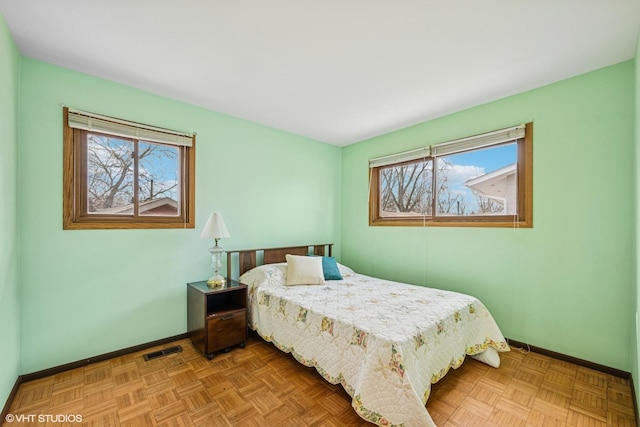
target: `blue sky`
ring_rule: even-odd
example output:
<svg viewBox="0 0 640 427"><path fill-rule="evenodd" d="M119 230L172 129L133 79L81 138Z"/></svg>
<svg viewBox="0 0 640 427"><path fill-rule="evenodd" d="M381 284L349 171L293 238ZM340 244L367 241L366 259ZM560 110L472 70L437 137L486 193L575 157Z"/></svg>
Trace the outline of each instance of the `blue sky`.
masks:
<svg viewBox="0 0 640 427"><path fill-rule="evenodd" d="M477 210L477 200L470 189L463 184L468 180L511 164L517 162L517 143L510 144L464 153L447 156L445 158L452 166L447 172L449 188L455 194L459 194L464 197L468 212Z"/></svg>
<svg viewBox="0 0 640 427"><path fill-rule="evenodd" d="M515 143L506 145L480 150L448 156L449 160L458 165L470 165L482 167L486 173L490 172L513 163L517 160L517 144Z"/></svg>

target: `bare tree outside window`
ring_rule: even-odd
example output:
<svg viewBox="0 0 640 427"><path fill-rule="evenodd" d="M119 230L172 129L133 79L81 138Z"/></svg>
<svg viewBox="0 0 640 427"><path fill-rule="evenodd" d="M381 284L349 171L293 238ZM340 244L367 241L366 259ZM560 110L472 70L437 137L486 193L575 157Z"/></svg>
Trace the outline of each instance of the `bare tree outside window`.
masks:
<svg viewBox="0 0 640 427"><path fill-rule="evenodd" d="M454 169L454 165L446 158L440 158L436 160L438 166L436 183L437 189L437 214L447 215L451 214L456 215L465 215L466 213L467 203L465 199L465 194L459 191L454 191L450 185L450 176Z"/></svg>
<svg viewBox="0 0 640 427"><path fill-rule="evenodd" d="M180 196L178 175L180 174L179 161L179 149L176 147L144 142L139 142L139 181L139 202L142 203L166 198L176 203L176 209L178 206L177 201ZM153 211L140 212L143 214Z"/></svg>
<svg viewBox="0 0 640 427"><path fill-rule="evenodd" d="M103 213L129 215L133 210L135 194L136 166L136 141L97 134L88 134L87 155L87 196L89 213ZM137 184L138 200L140 204L163 198L168 198L167 203L177 207L178 191L178 170L179 149L176 147L146 142L137 142ZM143 215L144 209L139 209Z"/></svg>
<svg viewBox="0 0 640 427"><path fill-rule="evenodd" d="M504 202L494 199L478 195L476 195L477 204L478 206L478 210L480 214L489 214L504 213Z"/></svg>
<svg viewBox="0 0 640 427"><path fill-rule="evenodd" d="M108 212L131 205L133 197L133 143L130 141L97 135L89 134L87 146L87 187L88 213Z"/></svg>
<svg viewBox="0 0 640 427"><path fill-rule="evenodd" d="M424 215L431 211L432 199L432 161L421 161L419 162L385 168L380 169L381 188L382 192L381 206L384 216L391 216L398 213L406 213L411 214Z"/></svg>
<svg viewBox="0 0 640 427"><path fill-rule="evenodd" d="M431 215L433 202L433 161L429 160L388 167L380 169L381 190L382 194L381 205L384 216L395 216L402 214ZM447 214L466 215L467 203L463 193L455 192L450 186L449 175L454 167L447 160L438 159L438 170L436 183L437 193L436 202L437 212L441 214Z"/></svg>

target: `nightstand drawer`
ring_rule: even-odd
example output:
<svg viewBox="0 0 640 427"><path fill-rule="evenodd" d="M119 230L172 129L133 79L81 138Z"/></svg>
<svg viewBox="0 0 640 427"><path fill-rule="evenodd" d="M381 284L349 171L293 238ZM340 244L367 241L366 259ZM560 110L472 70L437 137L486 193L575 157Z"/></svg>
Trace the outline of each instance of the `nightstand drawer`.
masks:
<svg viewBox="0 0 640 427"><path fill-rule="evenodd" d="M240 310L228 311L214 315L207 319L208 340L207 345L208 351L211 352L226 348L246 341L246 324L246 309L238 309Z"/></svg>

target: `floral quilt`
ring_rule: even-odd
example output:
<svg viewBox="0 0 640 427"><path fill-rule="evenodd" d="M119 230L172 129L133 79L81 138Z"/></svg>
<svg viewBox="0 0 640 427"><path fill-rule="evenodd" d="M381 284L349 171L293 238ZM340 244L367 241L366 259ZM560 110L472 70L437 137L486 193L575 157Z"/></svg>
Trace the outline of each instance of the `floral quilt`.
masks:
<svg viewBox="0 0 640 427"><path fill-rule="evenodd" d="M496 351L508 351L509 347L497 325L485 306L473 296L453 292L377 279L356 273L340 264L343 280L328 281L323 285L286 286L286 264L271 264L258 267L244 274L239 280L249 286L249 326L262 337L307 366L313 366L328 381L334 384L340 383L352 398L352 406L361 417L380 426L435 426L425 407L432 384L442 378L450 369L459 367L467 355L480 355L479 359L494 365L500 364Z"/></svg>

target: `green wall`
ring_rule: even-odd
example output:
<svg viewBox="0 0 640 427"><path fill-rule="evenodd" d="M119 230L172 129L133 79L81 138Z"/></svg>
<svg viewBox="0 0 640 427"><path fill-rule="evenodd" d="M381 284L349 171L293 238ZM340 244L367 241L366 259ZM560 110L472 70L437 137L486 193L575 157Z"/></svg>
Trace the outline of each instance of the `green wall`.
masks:
<svg viewBox="0 0 640 427"><path fill-rule="evenodd" d="M634 123L633 60L434 120L343 148L343 182L342 261L365 274L470 293L481 299L490 309L507 337L537 346L631 372L630 343L633 316L632 288L635 257L633 177L634 159ZM368 159L375 157L530 121L534 122L534 229L415 227L368 227Z"/></svg>
<svg viewBox="0 0 640 427"><path fill-rule="evenodd" d="M19 68L20 58L3 16L0 13L0 152L0 232L0 341L3 351L0 361L0 411L3 406L17 378L19 371L19 342L20 334L19 315L18 260L17 188L17 162L18 134L17 125Z"/></svg>
<svg viewBox="0 0 640 427"><path fill-rule="evenodd" d="M22 293L21 373L26 373L186 332L186 282L207 279L211 272L208 249L214 243L198 237L211 210L220 210L232 237L220 242L228 249L330 241L338 244L340 239L340 193L341 175L340 148L303 138L27 58L22 58L20 93L20 210L23 254L20 273ZM62 230L62 105L164 127L196 132L196 228L171 230Z"/></svg>
<svg viewBox="0 0 640 427"><path fill-rule="evenodd" d="M640 408L640 270L638 267L640 260L640 58L640 38L639 36L634 64L635 64L635 161L635 216L636 220L635 227L635 287L634 285L635 317L631 321L634 326L634 332L631 339L632 347L631 355L633 363L632 370L632 374L634 382L636 399L638 399L636 405Z"/></svg>

